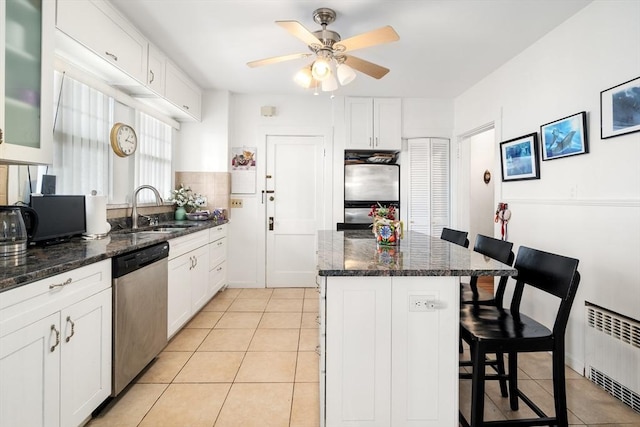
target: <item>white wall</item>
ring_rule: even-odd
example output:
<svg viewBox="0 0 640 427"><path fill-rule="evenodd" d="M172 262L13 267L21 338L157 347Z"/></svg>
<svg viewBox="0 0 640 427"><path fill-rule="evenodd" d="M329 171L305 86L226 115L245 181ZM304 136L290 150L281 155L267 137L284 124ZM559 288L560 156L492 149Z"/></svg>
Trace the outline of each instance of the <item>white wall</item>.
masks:
<svg viewBox="0 0 640 427"><path fill-rule="evenodd" d="M183 122L181 128L179 139L173 147L174 169L178 171L211 172L228 172L229 120L229 111L230 93L226 91L215 91L211 90L203 92L202 103L202 122L197 123Z"/></svg>
<svg viewBox="0 0 640 427"><path fill-rule="evenodd" d="M600 140L600 91L639 76L640 72L640 1L600 0L592 3L455 100L455 134L460 135L487 123L495 122L497 142L538 131L540 125L582 111L587 111L590 154L541 162L541 179L496 184L497 198L509 203L512 215L508 233L516 248L523 245L578 258L582 279L567 330L567 354L569 361L576 370L581 371L584 360L584 304L587 300L636 319L640 318L640 169L640 132L605 140ZM537 318L550 319L551 309L542 295L525 294L524 310Z"/></svg>

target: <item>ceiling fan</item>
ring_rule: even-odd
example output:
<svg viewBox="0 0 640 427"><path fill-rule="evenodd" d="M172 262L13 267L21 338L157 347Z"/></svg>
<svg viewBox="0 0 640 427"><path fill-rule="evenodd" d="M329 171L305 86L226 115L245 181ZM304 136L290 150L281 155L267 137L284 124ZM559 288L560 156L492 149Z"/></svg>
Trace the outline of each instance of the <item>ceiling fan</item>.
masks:
<svg viewBox="0 0 640 427"><path fill-rule="evenodd" d="M352 51L399 40L399 36L391 26L387 26L342 40L339 33L326 28L336 20L336 12L328 8L318 8L313 13L313 20L322 26L321 30L311 32L297 21L276 21L276 24L307 44L312 53L299 53L274 57L248 62L250 68L296 59L309 57L315 55L314 61L299 71L294 78L297 83L306 88L320 84L323 91L332 91L338 89L338 82L343 86L354 80L356 76L354 69L377 79L384 77L390 70L384 67L348 54Z"/></svg>

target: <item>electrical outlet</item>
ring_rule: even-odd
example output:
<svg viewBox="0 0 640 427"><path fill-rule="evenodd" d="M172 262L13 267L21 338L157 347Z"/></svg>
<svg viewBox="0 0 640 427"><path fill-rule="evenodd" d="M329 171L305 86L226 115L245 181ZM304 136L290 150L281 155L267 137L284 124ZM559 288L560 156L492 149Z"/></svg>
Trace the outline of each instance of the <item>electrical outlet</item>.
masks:
<svg viewBox="0 0 640 427"><path fill-rule="evenodd" d="M232 199L230 200L231 208L242 208L243 206L243 200L241 199Z"/></svg>
<svg viewBox="0 0 640 427"><path fill-rule="evenodd" d="M435 311L436 307L435 296L431 295L410 295L409 302L409 312L422 312Z"/></svg>

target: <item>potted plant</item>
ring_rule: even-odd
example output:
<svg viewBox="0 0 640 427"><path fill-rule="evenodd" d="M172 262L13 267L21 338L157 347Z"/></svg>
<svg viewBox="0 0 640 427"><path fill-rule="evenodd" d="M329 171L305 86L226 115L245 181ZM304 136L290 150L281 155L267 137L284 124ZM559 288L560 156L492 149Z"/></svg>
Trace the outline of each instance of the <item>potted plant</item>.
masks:
<svg viewBox="0 0 640 427"><path fill-rule="evenodd" d="M167 201L174 203L177 206L175 214L175 220L185 220L187 212L192 213L190 212L198 211L201 207L206 206L207 201L206 197L198 193L193 192L190 187L186 187L182 183L179 188L173 190Z"/></svg>

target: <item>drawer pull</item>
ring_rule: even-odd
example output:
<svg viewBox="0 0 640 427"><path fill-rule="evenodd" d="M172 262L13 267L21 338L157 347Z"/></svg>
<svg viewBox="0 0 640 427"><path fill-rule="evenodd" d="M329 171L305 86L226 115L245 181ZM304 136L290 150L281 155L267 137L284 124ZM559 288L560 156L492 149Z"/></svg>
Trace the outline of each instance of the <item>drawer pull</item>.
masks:
<svg viewBox="0 0 640 427"><path fill-rule="evenodd" d="M217 246L218 245L219 246L223 245L223 242L218 242Z"/></svg>
<svg viewBox="0 0 640 427"><path fill-rule="evenodd" d="M187 105L183 105L183 107L185 110L189 110L189 106Z"/></svg>
<svg viewBox="0 0 640 427"><path fill-rule="evenodd" d="M65 282L57 284L53 284L49 285L49 289L53 289L59 287L63 287L72 283L72 278L68 278Z"/></svg>
<svg viewBox="0 0 640 427"><path fill-rule="evenodd" d="M218 270L218 272L222 270L222 267L218 267L216 270L217 272Z"/></svg>
<svg viewBox="0 0 640 427"><path fill-rule="evenodd" d="M65 342L67 342L67 344L70 340L72 336L73 337L75 333L75 324L71 319L69 315L66 319L67 322L71 324L71 334L65 338Z"/></svg>
<svg viewBox="0 0 640 427"><path fill-rule="evenodd" d="M54 345L50 348L50 352L54 352L55 348L60 344L60 332L56 329L54 324L52 324L51 327L51 331L54 331L56 335L56 341Z"/></svg>
<svg viewBox="0 0 640 427"><path fill-rule="evenodd" d="M105 51L105 54L110 57L113 58L114 61L118 61L118 57L116 55L111 53L107 51Z"/></svg>

